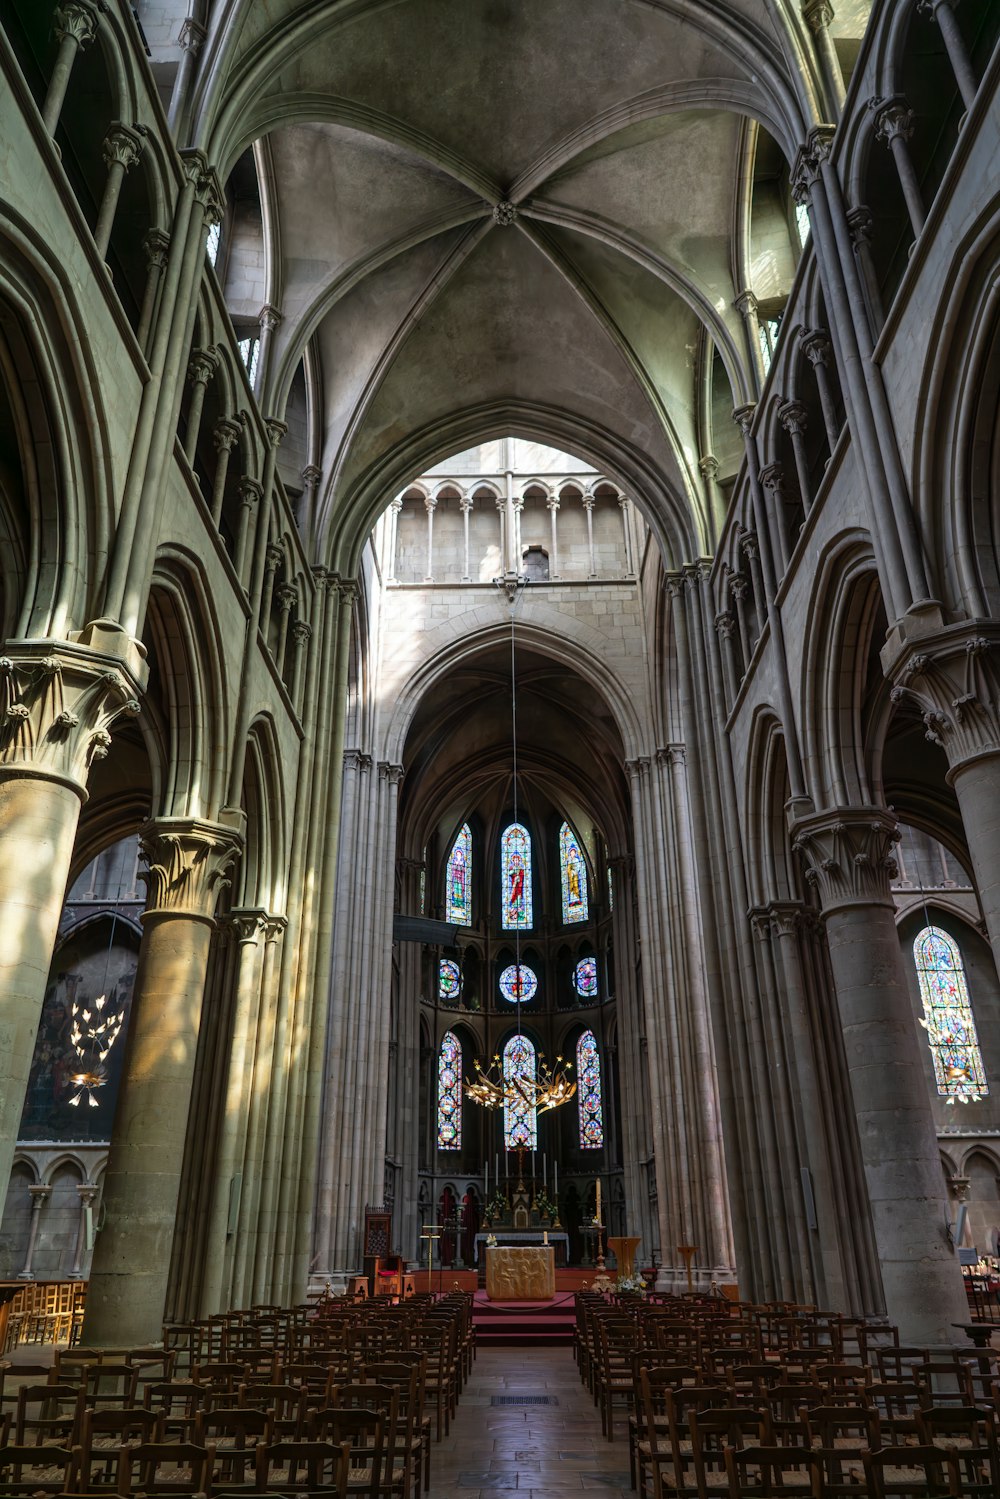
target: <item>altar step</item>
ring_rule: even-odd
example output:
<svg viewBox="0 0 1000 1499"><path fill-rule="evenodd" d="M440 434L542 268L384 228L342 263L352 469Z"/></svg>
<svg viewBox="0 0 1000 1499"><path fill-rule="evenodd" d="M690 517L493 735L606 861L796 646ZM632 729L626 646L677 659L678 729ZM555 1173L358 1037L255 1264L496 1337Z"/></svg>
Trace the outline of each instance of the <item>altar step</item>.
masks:
<svg viewBox="0 0 1000 1499"><path fill-rule="evenodd" d="M572 1293L559 1292L553 1300L541 1302L490 1302L481 1291L476 1293L473 1308L473 1317L478 1345L491 1347L540 1346L569 1346L572 1342L575 1323L575 1299Z"/></svg>

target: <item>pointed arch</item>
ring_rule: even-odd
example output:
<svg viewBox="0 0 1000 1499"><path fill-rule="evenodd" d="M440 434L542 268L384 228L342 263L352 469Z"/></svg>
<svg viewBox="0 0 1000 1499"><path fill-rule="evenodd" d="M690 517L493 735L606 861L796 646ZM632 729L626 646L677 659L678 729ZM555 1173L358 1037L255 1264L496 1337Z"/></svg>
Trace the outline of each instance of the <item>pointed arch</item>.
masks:
<svg viewBox="0 0 1000 1499"><path fill-rule="evenodd" d="M531 837L526 827L518 822L512 822L505 830L501 839L501 925L504 930L530 930L533 924L532 876L532 856Z"/></svg>
<svg viewBox="0 0 1000 1499"><path fill-rule="evenodd" d="M459 830L454 842L447 862L446 877L446 921L462 926L472 926L472 903L471 886L473 850L471 829L466 821Z"/></svg>
<svg viewBox="0 0 1000 1499"><path fill-rule="evenodd" d="M989 1091L968 990L961 950L953 938L940 927L927 926L918 933L912 946L924 1015L922 1022L928 1034L938 1095L945 1097L946 1103L977 1101Z"/></svg>
<svg viewBox="0 0 1000 1499"><path fill-rule="evenodd" d="M587 865L579 840L569 823L564 821L559 832L560 877L561 883L562 918L565 924L587 922L589 915L589 899Z"/></svg>
<svg viewBox="0 0 1000 1499"><path fill-rule="evenodd" d="M438 1148L444 1150L460 1150L462 1142L462 1049L460 1041L454 1032L449 1030L442 1039L438 1057L437 1139Z"/></svg>
<svg viewBox="0 0 1000 1499"><path fill-rule="evenodd" d="M580 1148L584 1150L601 1149L605 1143L600 1054L594 1032L586 1029L579 1037L576 1048L577 1093Z"/></svg>

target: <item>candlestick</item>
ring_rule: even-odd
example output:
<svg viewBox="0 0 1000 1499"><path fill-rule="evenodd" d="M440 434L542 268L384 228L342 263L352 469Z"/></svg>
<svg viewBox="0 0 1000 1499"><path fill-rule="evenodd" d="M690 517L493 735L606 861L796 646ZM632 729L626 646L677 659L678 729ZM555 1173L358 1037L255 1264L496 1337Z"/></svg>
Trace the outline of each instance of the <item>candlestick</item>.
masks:
<svg viewBox="0 0 1000 1499"><path fill-rule="evenodd" d="M602 1224L602 1203L601 1182L599 1178L596 1183L596 1215L595 1220L597 1224Z"/></svg>

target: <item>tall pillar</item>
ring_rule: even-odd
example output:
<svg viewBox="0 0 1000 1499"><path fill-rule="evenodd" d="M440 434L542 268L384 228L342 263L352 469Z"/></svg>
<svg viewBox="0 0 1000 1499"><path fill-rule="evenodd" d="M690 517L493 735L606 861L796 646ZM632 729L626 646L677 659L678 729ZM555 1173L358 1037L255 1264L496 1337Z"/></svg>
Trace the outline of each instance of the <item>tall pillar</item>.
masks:
<svg viewBox="0 0 1000 1499"><path fill-rule="evenodd" d="M800 329L799 338L801 347L814 371L828 444L831 456L839 438L839 426L830 374L829 362L832 356L832 346L825 328Z"/></svg>
<svg viewBox="0 0 1000 1499"><path fill-rule="evenodd" d="M818 59L825 84L837 117L841 114L845 99L845 91L843 75L830 28L834 15L834 7L830 0L803 0L802 13L813 34Z"/></svg>
<svg viewBox="0 0 1000 1499"><path fill-rule="evenodd" d="M94 1202L100 1190L96 1183L86 1182L76 1186L80 1202L79 1220L73 1260L69 1273L71 1279L78 1279L82 1277L88 1247L87 1238L87 1231L89 1215L92 1211Z"/></svg>
<svg viewBox="0 0 1000 1499"><path fill-rule="evenodd" d="M636 572L633 554L633 546L631 530L629 522L629 502L624 495L620 495L618 501L622 522L626 567L626 577L634 577Z"/></svg>
<svg viewBox="0 0 1000 1499"><path fill-rule="evenodd" d="M122 187L126 173L138 163L145 144L144 134L118 121L112 123L103 144L103 159L108 170L108 174L95 228L95 241L98 252L102 259L106 256Z"/></svg>
<svg viewBox="0 0 1000 1499"><path fill-rule="evenodd" d="M589 564L589 576L592 578L596 576L596 563L593 524L593 513L595 501L592 495L585 493L582 501L586 516Z"/></svg>
<svg viewBox="0 0 1000 1499"><path fill-rule="evenodd" d="M260 406L265 407L269 404L267 397L271 352L274 333L282 321L282 314L270 304L265 304L261 309L258 317L259 329L259 338L258 353L254 386Z"/></svg>
<svg viewBox="0 0 1000 1499"><path fill-rule="evenodd" d="M889 99L876 98L868 102L872 112L876 138L887 146L892 153L914 235L918 237L922 231L926 213L919 183L908 147L914 128L914 114L902 97L896 96Z"/></svg>
<svg viewBox="0 0 1000 1499"><path fill-rule="evenodd" d="M804 436L807 424L807 410L801 402L790 401L783 404L778 411L779 420L784 430L790 436L803 511L807 514L811 507L813 499ZM794 551L795 538L792 538L791 545Z"/></svg>
<svg viewBox="0 0 1000 1499"><path fill-rule="evenodd" d="M427 516L427 553L425 582L432 582L434 575L433 542L433 523L437 500L432 496L427 496L425 500L425 508Z"/></svg>
<svg viewBox="0 0 1000 1499"><path fill-rule="evenodd" d="M899 835L893 817L881 808L835 808L804 818L792 825L793 844L805 861L806 876L819 893L835 987L889 1320L899 1328L902 1342L925 1345L955 1342L955 1326L969 1319L960 1267L946 1236L945 1193L936 1134L898 938L890 882L897 870L891 850Z"/></svg>
<svg viewBox="0 0 1000 1499"><path fill-rule="evenodd" d="M248 588L247 565L247 554L252 528L252 517L262 498L262 487L255 479L245 476L240 481L239 487L240 505L240 518L234 560L234 565L239 579L245 590Z"/></svg>
<svg viewBox="0 0 1000 1499"><path fill-rule="evenodd" d="M215 348L193 350L188 368L188 379L192 385L184 447L189 463L194 463L200 431L204 402L208 384L214 376L219 364L219 354Z"/></svg>
<svg viewBox="0 0 1000 1499"><path fill-rule="evenodd" d="M216 471L214 478L212 502L212 520L217 529L220 525L229 466L232 453L236 447L241 435L241 427L238 421L222 417L213 430L213 440L217 455Z"/></svg>
<svg viewBox="0 0 1000 1499"><path fill-rule="evenodd" d="M170 243L169 235L154 227L144 236L142 245L147 265L147 276L137 332L137 340L143 352L147 352L150 333L158 304L163 274L167 266Z"/></svg>
<svg viewBox="0 0 1000 1499"><path fill-rule="evenodd" d="M558 523L557 519L560 506L560 501L558 495L551 495L547 501L547 505L550 515L550 579L556 579L559 575L558 546Z"/></svg>
<svg viewBox="0 0 1000 1499"><path fill-rule="evenodd" d="M766 510L772 541L777 581L781 581L788 569L789 551L784 471L782 463L776 462L759 469L759 480L763 493L767 497Z"/></svg>
<svg viewBox="0 0 1000 1499"><path fill-rule="evenodd" d="M131 1346L160 1340L207 967L218 893L242 847L244 814L234 811L219 823L165 816L144 825L139 840L149 867L143 876L148 892L123 1072L103 1193L105 1224L98 1237L90 1279L84 1329L85 1342L94 1346Z"/></svg>
<svg viewBox="0 0 1000 1499"><path fill-rule="evenodd" d="M55 133L73 68L78 54L93 41L99 24L97 0L69 0L56 9L53 16L53 34L58 44L58 50L42 111L44 125L50 135Z"/></svg>
<svg viewBox="0 0 1000 1499"><path fill-rule="evenodd" d="M756 377L756 388L758 396L765 382L767 373L765 369L760 337L760 329L757 298L751 290L745 288L735 297L734 304L743 319L751 367Z"/></svg>
<svg viewBox="0 0 1000 1499"><path fill-rule="evenodd" d="M7 1187L79 818L91 765L108 754L111 727L120 714L136 714L148 670L136 643L95 623L76 641L9 641L0 664L0 928L6 935L0 947L0 1187Z"/></svg>
<svg viewBox="0 0 1000 1499"><path fill-rule="evenodd" d="M858 264L858 272L865 299L871 337L877 337L885 321L885 313L872 253L872 241L874 234L874 218L870 209L865 205L858 205L847 212L847 224L853 252Z"/></svg>
<svg viewBox="0 0 1000 1499"><path fill-rule="evenodd" d="M954 14L955 0L918 0L917 11L932 16L936 22L941 33L966 110L970 110L975 100L978 87L966 46Z"/></svg>
<svg viewBox="0 0 1000 1499"><path fill-rule="evenodd" d="M307 621L297 620L292 627L294 646L294 662L291 689L292 702L298 715L302 716L302 688L307 647L312 635L312 627Z"/></svg>
<svg viewBox="0 0 1000 1499"><path fill-rule="evenodd" d="M397 578L396 572L398 531L398 518L403 506L403 500L398 497L391 502L389 509L390 513L389 536L387 550L388 554L387 559L386 574L388 582L395 582Z"/></svg>
<svg viewBox="0 0 1000 1499"><path fill-rule="evenodd" d="M284 676L285 666L285 657L291 609L298 603L298 591L294 584L285 584L277 590L277 599L280 611L279 624L279 632L274 654L274 661L280 675Z"/></svg>
<svg viewBox="0 0 1000 1499"><path fill-rule="evenodd" d="M469 518L473 501L464 493L459 504L463 521L463 563L462 582L471 582L470 565L470 522Z"/></svg>
<svg viewBox="0 0 1000 1499"><path fill-rule="evenodd" d="M906 641L900 649L891 644L883 648L883 665L896 684L893 697L912 697L921 709L928 737L943 749L948 759L947 778L958 798L978 894L995 958L1000 968L1000 629L994 621L979 620L949 627L932 637Z"/></svg>

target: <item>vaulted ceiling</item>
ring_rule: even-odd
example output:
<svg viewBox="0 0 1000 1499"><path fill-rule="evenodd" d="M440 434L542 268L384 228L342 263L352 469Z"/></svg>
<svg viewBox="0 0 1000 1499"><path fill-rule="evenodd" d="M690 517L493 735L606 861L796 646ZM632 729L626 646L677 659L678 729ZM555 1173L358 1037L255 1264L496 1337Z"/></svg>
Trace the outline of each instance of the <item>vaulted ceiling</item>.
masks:
<svg viewBox="0 0 1000 1499"><path fill-rule="evenodd" d="M265 405L279 413L307 347L322 431L319 526L333 564L350 566L374 517L406 482L442 454L510 430L578 452L615 477L645 510L667 556L676 561L711 550L721 516L697 464L711 447L711 370L725 381L727 407L753 395L745 335L734 301L746 278L754 143L760 126L789 160L812 123L832 117L808 29L794 0L230 0L203 64L192 139L226 170L255 142L265 231L268 301L282 312L266 373ZM863 28L867 3L837 5L841 47Z"/></svg>

